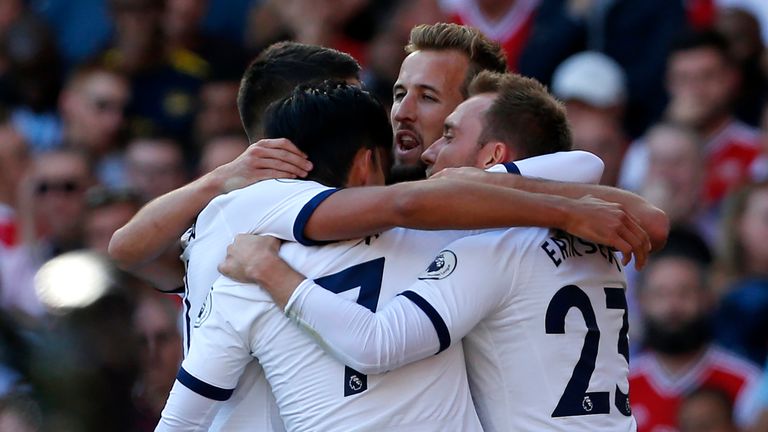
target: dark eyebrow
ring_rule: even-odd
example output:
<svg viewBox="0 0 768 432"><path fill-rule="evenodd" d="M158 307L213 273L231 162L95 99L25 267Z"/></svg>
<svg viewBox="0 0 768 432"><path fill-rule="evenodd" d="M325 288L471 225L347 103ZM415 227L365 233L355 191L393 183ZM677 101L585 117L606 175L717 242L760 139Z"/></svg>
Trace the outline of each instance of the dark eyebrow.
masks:
<svg viewBox="0 0 768 432"><path fill-rule="evenodd" d="M430 91L439 95L441 94L439 90L436 88L430 85L426 84L417 84L416 87L421 88L419 89ZM393 92L401 89L405 89L405 85L401 83L396 83L393 87Z"/></svg>
<svg viewBox="0 0 768 432"><path fill-rule="evenodd" d="M430 91L440 95L440 94L439 90L432 86L425 84L420 84L416 86L422 89Z"/></svg>

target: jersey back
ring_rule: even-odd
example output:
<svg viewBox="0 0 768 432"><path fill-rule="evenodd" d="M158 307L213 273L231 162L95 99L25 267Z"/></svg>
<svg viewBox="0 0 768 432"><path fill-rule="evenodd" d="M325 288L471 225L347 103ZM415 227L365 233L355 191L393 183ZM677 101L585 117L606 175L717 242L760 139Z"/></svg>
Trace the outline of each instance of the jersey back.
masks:
<svg viewBox="0 0 768 432"><path fill-rule="evenodd" d="M186 245L182 257L186 267L185 288L183 299L184 353L188 352L191 336L205 312L206 299L215 280L220 276L216 266L225 259L227 247L237 234L258 232L273 235L285 240L296 240L294 233L295 229L303 230L300 214L311 210L335 190L310 181L287 180L268 180L217 197L198 215L196 223L184 236L182 243ZM232 397L221 406L211 426L212 431L222 430L230 432L260 430L278 432L284 430L272 393L258 362L252 362L246 368Z"/></svg>
<svg viewBox="0 0 768 432"><path fill-rule="evenodd" d="M458 343L439 354L383 374L364 375L340 363L275 306L267 294L255 286L240 284L223 277L213 286L211 311L195 335L205 335L206 342L195 341L183 367L197 378L211 385L227 388L235 382L237 370L252 356L258 358L272 387L282 417L288 430L308 430L476 431L481 429L469 392L462 346ZM463 232L434 232L394 229L373 237L319 247L306 247L296 244L284 244L280 255L295 268L325 288L373 310L399 293L404 285L418 275L436 252L453 240L468 234ZM344 332L350 323L338 322L339 331ZM248 346L238 350L232 347L242 340ZM198 355L198 349L208 352Z"/></svg>
<svg viewBox="0 0 768 432"><path fill-rule="evenodd" d="M441 300L439 296L430 296L417 288L446 320L451 332L466 334L464 345L471 390L485 431L531 430L564 431L630 431L636 428L628 403L628 358L626 282L620 263L610 250L559 231L533 228L513 228L502 232L493 232L458 240L440 254L444 262L449 256L455 268L450 274L426 273L421 276L422 284L433 284L442 291L459 292L458 299ZM462 325L449 317L466 315L469 310L483 308L476 315L484 317L471 330L458 328Z"/></svg>

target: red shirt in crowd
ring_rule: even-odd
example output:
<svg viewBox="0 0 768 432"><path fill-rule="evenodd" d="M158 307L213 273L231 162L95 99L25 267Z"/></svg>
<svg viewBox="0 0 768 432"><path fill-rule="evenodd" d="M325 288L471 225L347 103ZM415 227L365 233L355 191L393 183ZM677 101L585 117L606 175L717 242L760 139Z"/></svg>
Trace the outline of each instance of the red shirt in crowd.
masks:
<svg viewBox="0 0 768 432"><path fill-rule="evenodd" d="M541 0L517 0L504 16L496 22L490 22L483 14L475 1L464 1L456 4L450 12L449 21L455 23L475 27L491 39L500 43L507 57L509 70L517 70L518 61L532 28L536 10Z"/></svg>
<svg viewBox="0 0 768 432"><path fill-rule="evenodd" d="M14 212L10 207L0 204L0 246L10 247L18 244L18 222Z"/></svg>
<svg viewBox="0 0 768 432"><path fill-rule="evenodd" d="M682 375L672 376L666 371L652 352L646 352L632 359L629 381L630 385L630 404L638 425L638 432L671 432L676 431L678 409L685 395L699 388L703 387L719 389L729 396L734 404L736 422L746 422L750 414L746 405L749 388L757 383L760 372L759 368L751 363L735 355L716 347L710 347L700 359Z"/></svg>
<svg viewBox="0 0 768 432"><path fill-rule="evenodd" d="M710 205L719 203L729 192L746 182L750 179L751 167L760 154L759 131L737 120L731 120L705 144L706 172L704 191L704 200Z"/></svg>

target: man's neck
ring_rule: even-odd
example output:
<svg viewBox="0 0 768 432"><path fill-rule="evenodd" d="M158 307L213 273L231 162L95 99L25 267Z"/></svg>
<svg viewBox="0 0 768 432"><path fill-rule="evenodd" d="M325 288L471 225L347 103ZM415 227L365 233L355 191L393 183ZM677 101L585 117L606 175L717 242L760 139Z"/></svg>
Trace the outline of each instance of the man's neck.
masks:
<svg viewBox="0 0 768 432"><path fill-rule="evenodd" d="M688 353L674 354L667 354L656 351L654 352L658 361L665 371L674 376L678 376L683 374L704 355L707 350L709 345L707 344L694 351Z"/></svg>
<svg viewBox="0 0 768 432"><path fill-rule="evenodd" d="M704 138L705 142L710 140L726 126L733 118L728 114L724 114L717 117L703 125L698 131L701 135Z"/></svg>

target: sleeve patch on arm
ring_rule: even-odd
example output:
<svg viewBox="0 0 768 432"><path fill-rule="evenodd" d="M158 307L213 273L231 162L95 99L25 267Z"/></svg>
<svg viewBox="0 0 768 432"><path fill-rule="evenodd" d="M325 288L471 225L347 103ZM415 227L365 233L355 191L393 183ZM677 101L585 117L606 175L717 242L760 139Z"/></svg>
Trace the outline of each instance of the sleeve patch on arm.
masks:
<svg viewBox="0 0 768 432"><path fill-rule="evenodd" d="M314 197L302 208L297 217L294 224L293 231L294 236L297 242L306 246L313 246L323 244L329 242L317 242L307 238L304 235L304 230L309 219L317 207L326 199L331 195L341 189L330 189L319 193Z"/></svg>
<svg viewBox="0 0 768 432"><path fill-rule="evenodd" d="M439 351L435 354L438 354L446 349L450 346L451 342L450 334L446 325L439 313L435 310L433 306L417 293L412 291L405 291L400 294L412 301L415 304L425 313L432 323L436 331L440 345Z"/></svg>
<svg viewBox="0 0 768 432"><path fill-rule="evenodd" d="M194 392L209 399L220 401L225 401L229 399L233 393L234 389L225 389L214 386L204 382L191 375L182 367L179 371L176 378L182 384Z"/></svg>

